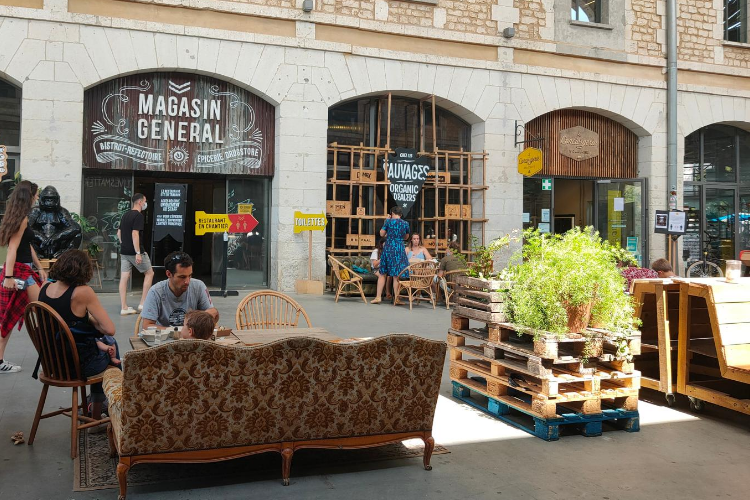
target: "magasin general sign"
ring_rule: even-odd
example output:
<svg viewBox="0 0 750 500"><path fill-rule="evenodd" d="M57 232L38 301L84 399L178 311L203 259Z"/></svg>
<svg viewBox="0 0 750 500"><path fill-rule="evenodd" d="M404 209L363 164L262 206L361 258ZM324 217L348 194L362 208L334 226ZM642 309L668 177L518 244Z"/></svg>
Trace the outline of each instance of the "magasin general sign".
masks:
<svg viewBox="0 0 750 500"><path fill-rule="evenodd" d="M86 91L84 102L84 166L94 168L232 174L273 175L274 127L275 113L272 105L240 87L206 76L181 73L152 73L127 76L106 82Z"/></svg>

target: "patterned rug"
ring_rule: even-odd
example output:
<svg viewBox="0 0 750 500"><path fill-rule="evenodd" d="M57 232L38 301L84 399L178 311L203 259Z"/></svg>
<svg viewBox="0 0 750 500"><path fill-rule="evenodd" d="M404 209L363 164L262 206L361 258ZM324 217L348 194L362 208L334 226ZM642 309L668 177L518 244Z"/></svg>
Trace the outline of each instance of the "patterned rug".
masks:
<svg viewBox="0 0 750 500"><path fill-rule="evenodd" d="M281 459L278 453L269 452L237 459L214 463L194 464L142 464L132 467L128 474L128 486L207 478L220 479L231 482L234 477L237 483L247 482L251 478L281 480ZM292 479L297 471L301 476L305 469L334 465L350 465L369 462L410 458L422 458L423 448L421 441L413 440L408 442L409 446L399 443L358 450L321 450L307 449L298 451L295 455L292 466ZM79 454L74 463L74 491L86 491L118 488L116 473L117 458L110 458L106 433L90 434L84 431L79 434ZM444 446L436 444L433 455L450 453Z"/></svg>

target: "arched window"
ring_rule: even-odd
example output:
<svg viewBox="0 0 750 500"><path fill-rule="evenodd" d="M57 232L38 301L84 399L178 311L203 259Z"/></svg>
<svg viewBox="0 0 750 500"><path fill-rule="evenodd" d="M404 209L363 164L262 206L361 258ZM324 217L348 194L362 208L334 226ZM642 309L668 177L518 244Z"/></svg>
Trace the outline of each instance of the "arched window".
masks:
<svg viewBox="0 0 750 500"><path fill-rule="evenodd" d="M687 232L683 241L683 259L689 264L693 261L702 259L704 255L723 267L723 261L737 258L740 250L750 249L750 133L734 126L718 124L705 127L686 137L683 169L684 191L684 209L687 213Z"/></svg>
<svg viewBox="0 0 750 500"><path fill-rule="evenodd" d="M21 90L10 83L0 80L0 144L6 147L8 156L4 165L0 165L0 221L5 211L5 204L13 183L13 177L19 168L20 146Z"/></svg>

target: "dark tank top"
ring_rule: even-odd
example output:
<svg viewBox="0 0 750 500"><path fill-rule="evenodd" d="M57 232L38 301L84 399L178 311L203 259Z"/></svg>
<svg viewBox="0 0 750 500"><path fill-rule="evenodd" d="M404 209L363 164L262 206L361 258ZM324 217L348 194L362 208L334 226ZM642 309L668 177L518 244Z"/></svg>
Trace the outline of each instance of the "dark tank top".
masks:
<svg viewBox="0 0 750 500"><path fill-rule="evenodd" d="M27 226L25 230L22 235L17 252L16 258L16 262L25 263L31 263L33 262L31 250L31 243L33 239L34 234L32 230Z"/></svg>
<svg viewBox="0 0 750 500"><path fill-rule="evenodd" d="M72 311L71 307L72 295L76 287L74 286L69 286L61 296L57 298L52 298L47 295L46 290L49 285L46 285L40 290L39 301L47 304L55 310L69 326L78 322L87 323L89 322L88 315L84 315L84 317L77 317Z"/></svg>

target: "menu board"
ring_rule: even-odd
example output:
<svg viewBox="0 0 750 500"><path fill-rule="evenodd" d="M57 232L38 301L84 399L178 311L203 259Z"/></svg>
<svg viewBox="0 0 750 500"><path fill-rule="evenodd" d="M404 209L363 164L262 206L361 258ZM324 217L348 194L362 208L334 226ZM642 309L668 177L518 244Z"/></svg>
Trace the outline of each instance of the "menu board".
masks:
<svg viewBox="0 0 750 500"><path fill-rule="evenodd" d="M154 202L154 241L160 241L169 235L177 241L184 242L185 220L187 195L187 188L185 184L164 184L158 183L155 185Z"/></svg>

